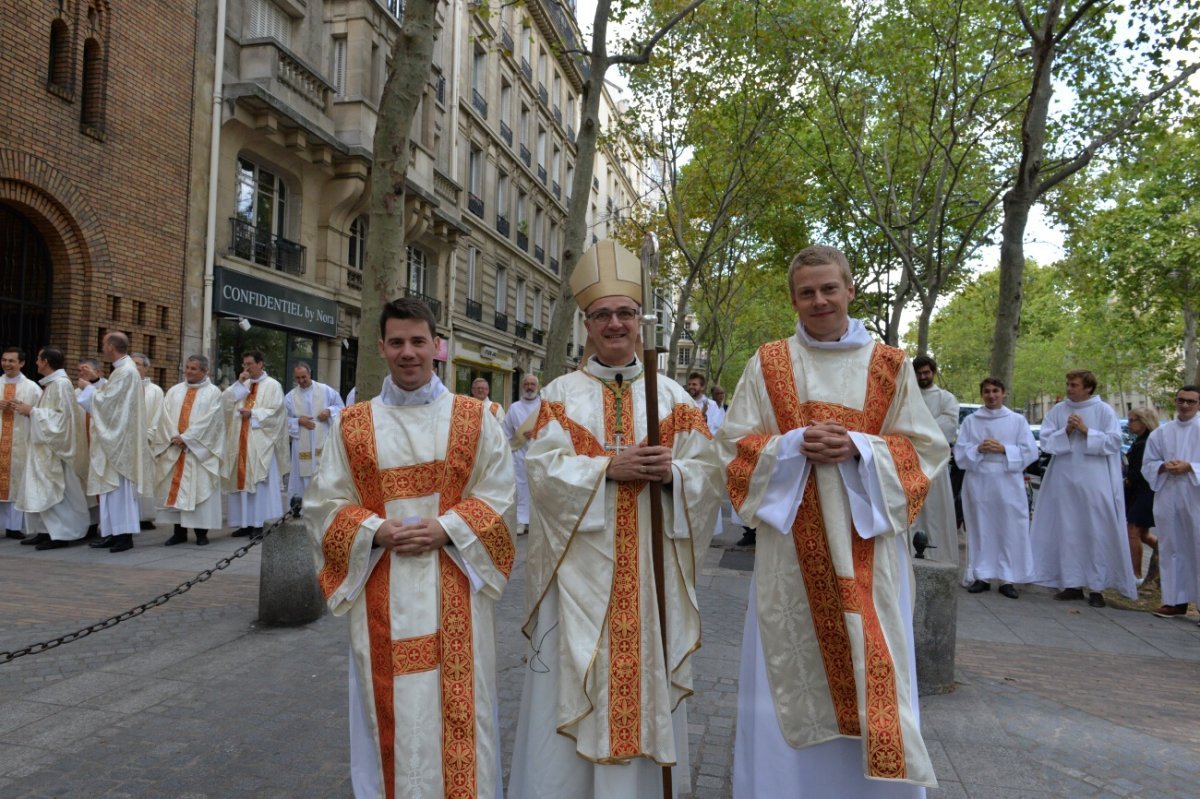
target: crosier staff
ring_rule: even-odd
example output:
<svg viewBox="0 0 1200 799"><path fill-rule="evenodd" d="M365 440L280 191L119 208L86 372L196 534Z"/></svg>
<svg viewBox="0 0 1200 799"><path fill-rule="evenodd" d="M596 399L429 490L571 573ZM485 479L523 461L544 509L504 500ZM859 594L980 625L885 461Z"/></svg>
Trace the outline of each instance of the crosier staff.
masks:
<svg viewBox="0 0 1200 799"><path fill-rule="evenodd" d="M647 444L652 445L660 443L660 434L657 380L657 316L655 312L654 287L658 262L657 239L649 233L639 252L642 266L643 315L641 321L641 333L643 344L643 358ZM666 623L666 608L664 575L665 543L662 506L662 487L659 481L649 481L647 485L649 494L651 532L651 553L664 664L668 688L671 682L671 672ZM672 766L662 766L663 799L672 799Z"/></svg>

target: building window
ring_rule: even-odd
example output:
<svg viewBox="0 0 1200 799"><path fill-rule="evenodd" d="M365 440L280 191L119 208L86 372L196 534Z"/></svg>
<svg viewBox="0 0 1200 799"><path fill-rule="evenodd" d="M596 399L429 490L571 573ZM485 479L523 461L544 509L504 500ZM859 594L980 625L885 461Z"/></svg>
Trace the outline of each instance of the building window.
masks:
<svg viewBox="0 0 1200 799"><path fill-rule="evenodd" d="M108 39L108 15L95 0L88 5L87 14L88 36L84 44L81 83L81 128L85 134L103 140L104 136L106 92L106 70Z"/></svg>
<svg viewBox="0 0 1200 799"><path fill-rule="evenodd" d="M468 256L467 260L468 266L466 291L468 300L475 300L477 297L477 270L478 252L476 248L470 247L468 250Z"/></svg>
<svg viewBox="0 0 1200 799"><path fill-rule="evenodd" d="M67 99L73 99L71 52L71 37L69 27L63 19L56 19L51 25L49 48L48 87L56 93Z"/></svg>
<svg viewBox="0 0 1200 799"><path fill-rule="evenodd" d="M405 0L386 0L386 6L389 12L402 24L404 20Z"/></svg>
<svg viewBox="0 0 1200 799"><path fill-rule="evenodd" d="M410 246L407 249L408 271L407 287L409 291L427 295L427 282L428 276L427 259L424 251L416 247Z"/></svg>
<svg viewBox="0 0 1200 799"><path fill-rule="evenodd" d="M345 37L335 37L333 41L331 76L335 97L346 97L345 75L346 67L347 41Z"/></svg>
<svg viewBox="0 0 1200 799"><path fill-rule="evenodd" d="M533 304L532 323L535 329L543 330L543 290L539 287L535 287L533 291Z"/></svg>
<svg viewBox="0 0 1200 799"><path fill-rule="evenodd" d="M516 285L516 297L515 320L518 322L526 322L525 312L527 295L527 289L526 280L518 277Z"/></svg>
<svg viewBox="0 0 1200 799"><path fill-rule="evenodd" d="M278 247L280 238L286 240L288 216L288 192L282 179L245 157L238 157L237 168L234 227L234 255L263 265L290 271L285 262L291 250Z"/></svg>
<svg viewBox="0 0 1200 799"><path fill-rule="evenodd" d="M263 38L270 38L286 46L290 44L291 20L287 14L270 0L250 0L249 11L248 37L252 39Z"/></svg>
<svg viewBox="0 0 1200 799"><path fill-rule="evenodd" d="M350 226L349 235L348 266L361 272L365 266L365 251L367 239L368 220L366 216L359 216L353 220Z"/></svg>
<svg viewBox="0 0 1200 799"><path fill-rule="evenodd" d="M497 267L496 278L495 311L502 314L507 312L507 269L503 267Z"/></svg>

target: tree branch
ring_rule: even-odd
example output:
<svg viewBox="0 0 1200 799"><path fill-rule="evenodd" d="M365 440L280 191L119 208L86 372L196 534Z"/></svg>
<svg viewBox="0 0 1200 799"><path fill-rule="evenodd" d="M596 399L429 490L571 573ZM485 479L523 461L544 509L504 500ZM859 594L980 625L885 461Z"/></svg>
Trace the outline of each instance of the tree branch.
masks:
<svg viewBox="0 0 1200 799"><path fill-rule="evenodd" d="M703 0L692 0L688 5L673 16L643 44L637 53L627 53L610 56L609 64L623 64L634 65L647 63L655 45L662 38L677 24L689 15L705 1Z"/></svg>

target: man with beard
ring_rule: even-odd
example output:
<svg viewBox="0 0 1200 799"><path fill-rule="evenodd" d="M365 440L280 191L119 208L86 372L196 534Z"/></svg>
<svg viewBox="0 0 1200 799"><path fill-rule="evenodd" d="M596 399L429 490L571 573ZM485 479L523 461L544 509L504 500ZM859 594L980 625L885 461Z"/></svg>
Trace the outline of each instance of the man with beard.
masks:
<svg viewBox="0 0 1200 799"><path fill-rule="evenodd" d="M910 533L924 531L932 548L925 550L927 558L957 565L959 560L958 536L950 469L946 468L935 478L920 514L912 525ZM948 445L952 448L957 437L959 422L959 401L948 391L936 385L937 365L933 358L923 355L913 359L913 367L922 398L938 425Z"/></svg>
<svg viewBox="0 0 1200 799"><path fill-rule="evenodd" d="M531 434L532 417L535 418L541 404L539 380L534 374L527 374L522 380L522 392L521 399L511 405L503 421L503 429L513 451L513 462L516 481L517 513L517 522L520 527L519 535L528 534L529 514L529 491L525 461L525 455ZM524 424L530 419L531 425Z"/></svg>

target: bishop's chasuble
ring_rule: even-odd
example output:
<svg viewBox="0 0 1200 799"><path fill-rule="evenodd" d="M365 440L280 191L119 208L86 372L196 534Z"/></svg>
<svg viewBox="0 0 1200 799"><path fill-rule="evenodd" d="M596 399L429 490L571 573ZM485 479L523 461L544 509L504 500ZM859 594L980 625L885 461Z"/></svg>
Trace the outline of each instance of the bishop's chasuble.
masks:
<svg viewBox="0 0 1200 799"><path fill-rule="evenodd" d="M154 463L147 437L150 428L141 376L129 355L125 355L114 361L108 380L100 387L89 386L80 394L79 402L90 415L88 494L100 497L101 532L104 536L140 533L140 496L153 493Z"/></svg>
<svg viewBox="0 0 1200 799"><path fill-rule="evenodd" d="M747 365L717 440L728 473L727 486L735 509L747 525L760 529L743 646L734 770L734 797L922 796L936 781L918 721L912 629L912 572L905 532L920 510L931 481L948 462L949 448L919 393L910 364L902 351L873 342L859 321L855 320L841 342L813 342L798 324L797 336L763 345ZM841 464L812 464L800 450L805 428L818 421L837 421L848 429L860 455Z"/></svg>
<svg viewBox="0 0 1200 799"><path fill-rule="evenodd" d="M350 684L352 773L355 796L415 799L426 797L502 797L496 686L494 608L512 570L515 552L512 535L513 477L509 448L499 424L477 399L450 394L437 382L438 395L426 404L395 405L385 400L399 389L344 409L330 431L319 469L305 495L304 516L315 539L319 584L334 615L348 614L351 627ZM452 543L435 553L403 557L372 544L383 519L403 519L437 517Z"/></svg>
<svg viewBox="0 0 1200 799"><path fill-rule="evenodd" d="M64 370L60 369L38 380L43 392L30 414L30 446L17 503L18 509L27 514L26 523L31 533L45 532L54 540L77 540L84 536L88 528L90 516L83 484L89 468L89 457L85 434L85 414L78 405L73 387Z"/></svg>
<svg viewBox="0 0 1200 799"><path fill-rule="evenodd" d="M210 530L220 528L222 523L221 488L221 461L226 441L226 415L221 392L207 377L197 384L182 382L172 387L165 395L162 412L152 444L157 461L156 484L156 498L167 511L178 511L179 518L171 518L186 527ZM170 442L177 435L182 437L187 448L183 449Z"/></svg>
<svg viewBox="0 0 1200 799"><path fill-rule="evenodd" d="M30 419L12 410L5 410L0 413L0 522L5 530L22 530L22 514L16 508L16 501L28 456ZM0 400L17 401L36 406L43 391L37 383L18 373L15 379L0 375Z"/></svg>
<svg viewBox="0 0 1200 799"><path fill-rule="evenodd" d="M509 788L513 797L634 797L661 790L661 765L676 765L675 789L685 790L688 779L685 698L693 692L691 659L702 641L695 583L712 534L721 493L720 472L702 416L681 386L663 375L658 378L659 443L673 450L673 481L663 486L664 568L670 680L664 658L652 565L649 494L646 483L606 481L606 468L617 447L646 442L645 392L640 361L616 370L591 359L583 370L562 376L545 387L525 459L532 502L526 576L526 634L531 644Z"/></svg>

